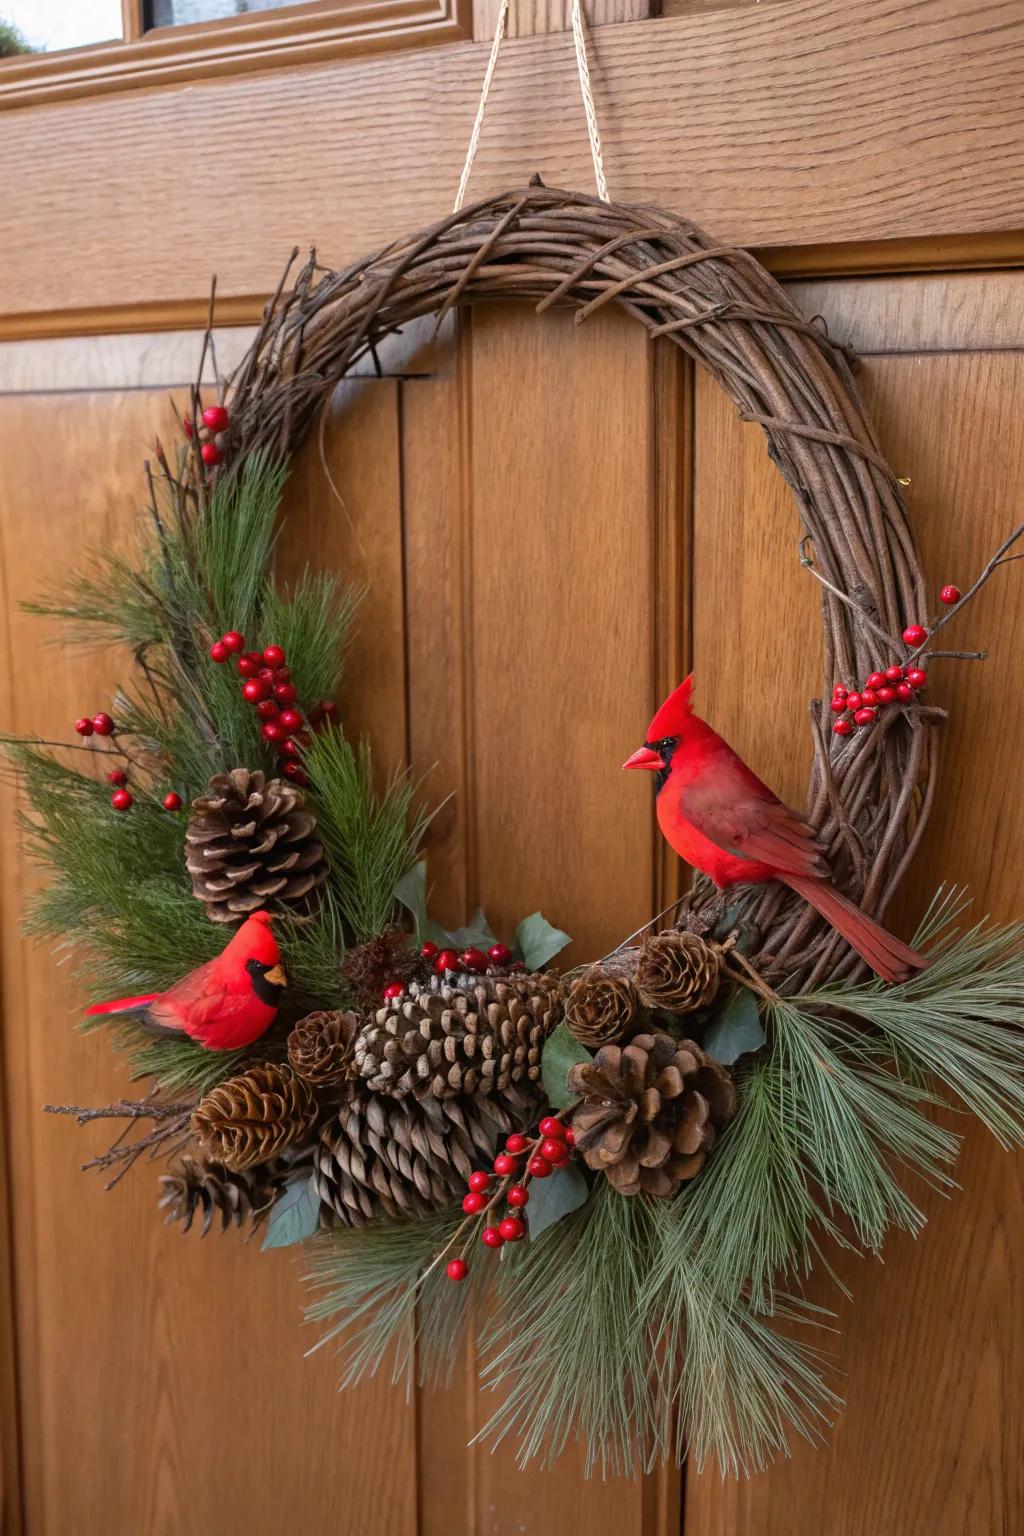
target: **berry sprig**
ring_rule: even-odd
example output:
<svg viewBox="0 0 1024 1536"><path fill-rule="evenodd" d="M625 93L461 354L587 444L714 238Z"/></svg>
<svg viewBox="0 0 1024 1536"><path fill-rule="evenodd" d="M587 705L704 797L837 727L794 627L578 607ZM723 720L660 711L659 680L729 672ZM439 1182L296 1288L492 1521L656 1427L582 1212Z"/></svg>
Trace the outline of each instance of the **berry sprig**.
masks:
<svg viewBox="0 0 1024 1536"><path fill-rule="evenodd" d="M434 1263L439 1262L450 1249L465 1238L462 1254L448 1261L446 1271L449 1279L456 1282L464 1280L470 1271L466 1255L477 1238L485 1248L496 1252L508 1242L520 1241L526 1234L526 1224L520 1213L528 1206L530 1199L529 1185L532 1180L553 1176L570 1161L574 1144L574 1132L556 1117L548 1116L540 1121L535 1136L512 1132L506 1139L504 1148L494 1159L491 1172L480 1170L470 1174L462 1208L466 1217ZM504 1207L504 1213L494 1220L499 1207Z"/></svg>
<svg viewBox="0 0 1024 1536"><path fill-rule="evenodd" d="M117 727L113 718L105 712L100 712L91 717L82 716L74 722L74 731L83 738L113 738L117 733ZM128 787L128 773L126 769L116 768L107 772L107 780L113 787L110 804L117 812L128 812L135 803L135 798ZM165 810L175 812L182 808L182 798L174 791L168 791L163 798L162 803ZM130 765L139 766L123 746L118 745L103 750L104 755L121 755ZM92 750L92 742L88 747L84 747L80 750ZM61 743L51 743L56 746Z"/></svg>
<svg viewBox="0 0 1024 1536"><path fill-rule="evenodd" d="M278 750L278 770L283 776L303 787L310 781L300 758L310 739L309 729L320 729L337 721L337 706L330 700L321 701L310 713L308 723L298 705L297 693L284 648L277 644L269 644L261 650L245 650L245 637L238 630L230 630L210 646L209 655L216 664L225 664L234 656L238 673L243 680L241 687L242 697L254 707L260 722L260 731L264 741Z"/></svg>
<svg viewBox="0 0 1024 1536"><path fill-rule="evenodd" d="M197 427L200 446L200 457L204 465L211 470L223 462L224 455L223 446L216 441L217 437L226 433L230 425L230 416L228 410L220 404L203 409L198 425L188 413L182 419L182 424L186 437L191 440L195 439Z"/></svg>
<svg viewBox="0 0 1024 1536"><path fill-rule="evenodd" d="M493 972L521 972L526 970L523 960L513 960L510 947L495 941L486 952L474 946L457 952L454 948L441 949L435 942L428 941L422 944L420 951L421 957L431 963L436 973L442 977L449 974L468 973L483 975ZM399 1000L405 993L405 984L397 979L386 983L383 989L383 999L387 1002Z"/></svg>

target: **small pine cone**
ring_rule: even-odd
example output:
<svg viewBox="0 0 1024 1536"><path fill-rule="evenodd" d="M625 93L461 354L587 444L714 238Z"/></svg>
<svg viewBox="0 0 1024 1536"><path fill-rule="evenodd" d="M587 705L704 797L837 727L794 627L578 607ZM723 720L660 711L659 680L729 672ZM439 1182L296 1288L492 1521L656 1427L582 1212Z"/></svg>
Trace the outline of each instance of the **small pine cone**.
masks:
<svg viewBox="0 0 1024 1536"><path fill-rule="evenodd" d="M405 983L417 972L419 959L408 933L396 925L391 925L369 940L346 951L340 966L342 976L359 999L369 1006L377 1005L386 984L398 981Z"/></svg>
<svg viewBox="0 0 1024 1536"><path fill-rule="evenodd" d="M539 1081L544 1040L554 1026L561 984L551 972L508 976L457 976L452 979L433 978L427 983L411 983L405 996L380 1008L361 1030L352 1052L356 1070L372 1090L395 1097L430 1094L440 1099L463 1095L505 1093L515 1085Z"/></svg>
<svg viewBox="0 0 1024 1536"><path fill-rule="evenodd" d="M295 1024L288 1037L287 1048L289 1063L296 1074L316 1089L338 1085L350 1075L352 1048L359 1026L358 1018L353 1012L317 1011L306 1016Z"/></svg>
<svg viewBox="0 0 1024 1536"><path fill-rule="evenodd" d="M632 979L594 967L576 979L569 988L564 1007L564 1022L575 1039L586 1047L595 1047L623 1037L631 1032L637 1021L638 999Z"/></svg>
<svg viewBox="0 0 1024 1536"><path fill-rule="evenodd" d="M361 1091L340 1107L335 1117L323 1127L314 1161L314 1186L322 1202L343 1226L361 1226L382 1216L391 1219L418 1217L454 1204L464 1195L470 1171L492 1160L501 1138L511 1130L524 1129L537 1116L540 1095L522 1092L512 1096L437 1099L433 1097L395 1099Z"/></svg>
<svg viewBox="0 0 1024 1536"><path fill-rule="evenodd" d="M316 837L316 819L299 788L283 779L267 779L262 772L238 768L211 778L206 793L192 802L185 840L186 867L192 879L193 894L205 903L208 917L219 923L239 922L258 909L280 905L305 906L315 889L328 878L323 847Z"/></svg>
<svg viewBox="0 0 1024 1536"><path fill-rule="evenodd" d="M316 1118L316 1108L309 1086L286 1065L264 1062L212 1088L193 1111L191 1125L205 1159L239 1172L276 1156L308 1131Z"/></svg>
<svg viewBox="0 0 1024 1536"><path fill-rule="evenodd" d="M646 939L642 945L634 979L639 998L650 1009L672 1013L692 1011L705 1006L713 1000L719 986L721 967L720 950L692 932L667 931Z"/></svg>
<svg viewBox="0 0 1024 1536"><path fill-rule="evenodd" d="M286 1164L276 1162L258 1165L243 1173L186 1156L171 1172L161 1176L159 1206L165 1213L165 1222L182 1222L182 1232L188 1232L201 1214L200 1236L206 1237L218 1215L223 1233L233 1226L241 1227L248 1219L255 1222L272 1204L284 1180Z"/></svg>
<svg viewBox="0 0 1024 1536"><path fill-rule="evenodd" d="M691 1041L677 1041L665 1033L637 1034L625 1047L607 1045L598 1050L593 1062L572 1066L568 1080L569 1091L583 1100L570 1114L577 1147L588 1167L603 1172L620 1194L673 1195L683 1181L693 1178L703 1166L718 1134L733 1117L737 1104L736 1090L728 1071Z"/></svg>

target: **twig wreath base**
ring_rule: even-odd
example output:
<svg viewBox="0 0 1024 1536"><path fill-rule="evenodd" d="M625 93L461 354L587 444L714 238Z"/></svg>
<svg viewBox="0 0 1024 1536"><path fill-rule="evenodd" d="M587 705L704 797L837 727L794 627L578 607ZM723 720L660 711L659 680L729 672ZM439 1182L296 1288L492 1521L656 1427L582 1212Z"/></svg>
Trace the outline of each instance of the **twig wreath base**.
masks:
<svg viewBox="0 0 1024 1536"><path fill-rule="evenodd" d="M927 1114L939 1091L966 1107L1006 1145L1024 1143L1024 926L954 928L966 904L960 892L941 892L917 932L929 968L890 988L865 977L856 954L781 886L760 886L723 912L702 881L663 927L664 912L601 959L559 976L551 961L569 939L535 913L506 945L478 918L451 935L430 920L420 845L429 819L401 771L379 792L369 748L348 743L334 703L352 600L333 577L306 577L287 593L273 579L274 529L291 456L320 427L337 383L411 321L491 299L574 308L578 323L612 303L709 370L747 421L758 425L799 506L794 555L821 586L826 686L937 656L934 635L1010 559L1017 528L946 617L921 629L928 598L906 507L860 403L849 359L752 258L667 211L608 203L535 183L469 208L338 273L293 256L252 346L215 407L194 386L178 450L156 446L148 524L136 562L110 555L36 609L128 644L142 679L106 713L76 722L110 785L61 761L62 742L7 742L33 813L28 837L52 878L31 912L34 930L85 951L90 984L130 995L94 1007L151 1091L104 1107L47 1106L60 1114L125 1122L112 1148L89 1162L116 1182L140 1160L170 1155L160 1206L186 1229L267 1224L265 1247L311 1239L312 1318L342 1347L351 1384L390 1358L395 1375L444 1376L475 1312L485 1376L503 1395L485 1434L516 1437L522 1459L556 1456L572 1433L586 1440L588 1467L627 1472L688 1453L732 1471L759 1469L797 1432L818 1439L838 1405L818 1352L777 1323L821 1321L800 1292L833 1244L878 1252L893 1226L915 1233L925 1221L895 1171L947 1188L958 1141ZM805 809L844 891L881 915L924 833L936 781L937 710L911 685L864 730L835 732L829 697L810 703L815 754ZM182 1038L152 1040L145 1026L200 998ZM252 1029L224 1035L229 994ZM513 1245L488 1274L480 1249Z"/></svg>

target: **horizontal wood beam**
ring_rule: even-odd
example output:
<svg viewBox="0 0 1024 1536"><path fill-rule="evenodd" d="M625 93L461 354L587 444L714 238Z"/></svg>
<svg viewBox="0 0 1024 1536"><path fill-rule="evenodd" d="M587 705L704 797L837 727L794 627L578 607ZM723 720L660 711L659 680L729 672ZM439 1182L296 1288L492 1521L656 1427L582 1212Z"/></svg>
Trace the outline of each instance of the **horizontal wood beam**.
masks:
<svg viewBox="0 0 1024 1536"><path fill-rule="evenodd" d="M591 35L592 71L612 195L675 206L725 238L755 246L795 246L995 234L1024 229L1024 11L1019 0L916 0L896 6L873 0L777 0L771 4L604 26ZM451 205L488 47L476 43L294 70L27 108L5 115L5 215L0 227L1 302L8 316L128 308L154 299L178 306L203 296L212 269L227 300L270 290L293 243L315 243L323 260L336 266L436 217ZM536 170L552 185L589 187L592 176L569 34L510 40L502 52L470 191L470 198L523 182ZM195 200L202 199L203 242L196 244Z"/></svg>

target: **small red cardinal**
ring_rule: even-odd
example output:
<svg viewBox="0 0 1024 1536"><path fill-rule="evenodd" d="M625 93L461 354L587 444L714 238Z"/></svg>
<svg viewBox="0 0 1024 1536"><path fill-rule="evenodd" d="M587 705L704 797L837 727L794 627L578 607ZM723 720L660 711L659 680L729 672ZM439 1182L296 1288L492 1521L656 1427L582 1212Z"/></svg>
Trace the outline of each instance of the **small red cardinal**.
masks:
<svg viewBox="0 0 1024 1536"><path fill-rule="evenodd" d="M877 924L829 882L830 866L805 819L785 804L754 774L719 735L691 711L692 674L667 698L650 723L645 744L622 765L628 769L646 768L657 772L657 818L664 837L682 859L711 878L722 891L739 884L758 884L777 879L804 898L827 920L877 974L890 982L900 981L927 964L922 956Z"/></svg>
<svg viewBox="0 0 1024 1536"><path fill-rule="evenodd" d="M229 1050L247 1046L263 1035L275 1019L286 979L277 942L270 929L271 914L259 910L246 920L217 958L195 969L166 992L120 999L95 1005L86 1010L90 1016L139 1013L148 1027L161 1034L187 1035L208 1050Z"/></svg>

